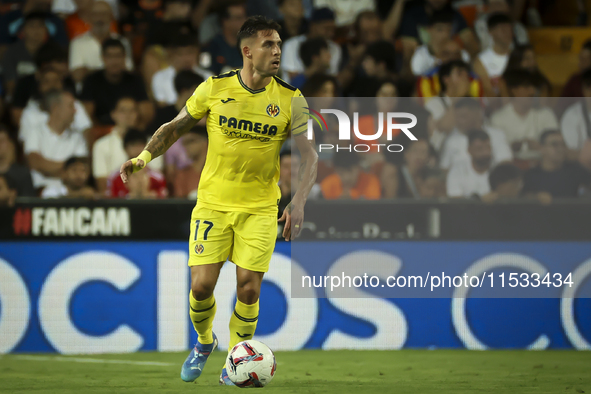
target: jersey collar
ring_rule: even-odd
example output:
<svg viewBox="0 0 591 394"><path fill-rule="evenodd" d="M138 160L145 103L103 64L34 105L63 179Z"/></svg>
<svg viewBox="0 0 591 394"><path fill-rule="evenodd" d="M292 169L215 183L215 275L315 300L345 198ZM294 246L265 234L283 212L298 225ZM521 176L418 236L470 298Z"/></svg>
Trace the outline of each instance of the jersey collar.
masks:
<svg viewBox="0 0 591 394"><path fill-rule="evenodd" d="M238 80L241 86L250 93L254 94L263 92L267 89L265 87L260 89L254 90L248 87L243 81L241 77L241 70L240 68L237 72L237 74Z"/></svg>

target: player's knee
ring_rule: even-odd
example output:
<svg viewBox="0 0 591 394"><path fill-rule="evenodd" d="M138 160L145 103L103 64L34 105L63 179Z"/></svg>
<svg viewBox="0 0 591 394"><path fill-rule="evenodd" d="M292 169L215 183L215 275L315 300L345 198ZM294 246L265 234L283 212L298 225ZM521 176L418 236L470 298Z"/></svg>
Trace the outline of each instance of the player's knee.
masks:
<svg viewBox="0 0 591 394"><path fill-rule="evenodd" d="M213 294L214 286L215 285L210 285L206 283L195 281L193 281L192 284L191 288L193 295L193 296L196 300L200 301L204 300L208 298Z"/></svg>
<svg viewBox="0 0 591 394"><path fill-rule="evenodd" d="M260 290L260 286L257 286L257 284L252 282L247 282L237 287L237 296L240 301L246 304L254 304L259 298Z"/></svg>

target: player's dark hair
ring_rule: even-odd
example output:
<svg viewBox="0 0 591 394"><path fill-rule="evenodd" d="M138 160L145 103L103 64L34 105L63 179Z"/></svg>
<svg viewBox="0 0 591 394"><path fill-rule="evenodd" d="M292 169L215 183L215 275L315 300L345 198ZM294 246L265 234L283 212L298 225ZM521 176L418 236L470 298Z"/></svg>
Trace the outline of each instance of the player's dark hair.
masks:
<svg viewBox="0 0 591 394"><path fill-rule="evenodd" d="M189 130L189 134L190 133L196 134L204 138L208 139L208 135L206 127L201 125L195 125Z"/></svg>
<svg viewBox="0 0 591 394"><path fill-rule="evenodd" d="M316 94L321 87L327 82L332 82L338 90L338 84L337 79L333 76L322 73L316 73L309 77L304 84L301 90L303 97L316 97Z"/></svg>
<svg viewBox="0 0 591 394"><path fill-rule="evenodd" d="M299 49L299 54L305 67L308 67L312 65L313 59L315 56L319 56L323 49L328 50L328 43L324 38L318 37L309 39L302 43Z"/></svg>
<svg viewBox="0 0 591 394"><path fill-rule="evenodd" d="M123 139L123 146L126 147L131 144L136 143L142 143L145 145L147 142L147 136L139 130L133 128L128 130Z"/></svg>
<svg viewBox="0 0 591 394"><path fill-rule="evenodd" d="M174 84L175 90L179 95L183 90L187 90L192 89L197 86L204 82L204 79L193 71L191 70L183 70L178 72L174 79Z"/></svg>
<svg viewBox="0 0 591 394"><path fill-rule="evenodd" d="M502 24L511 24L513 23L509 15L508 15L504 13L494 13L488 17L487 24L487 28L490 30Z"/></svg>
<svg viewBox="0 0 591 394"><path fill-rule="evenodd" d="M395 46L389 41L381 40L369 45L366 51L365 56L372 57L377 64L385 63L387 70L391 72L396 72L397 66L397 59Z"/></svg>
<svg viewBox="0 0 591 394"><path fill-rule="evenodd" d="M478 141L489 141L490 139L489 134L482 130L472 130L467 133L469 144L470 146L473 142Z"/></svg>
<svg viewBox="0 0 591 394"><path fill-rule="evenodd" d="M41 46L37 52L35 56L35 60L36 66L40 69L46 65L53 62L57 62L68 63L68 53L66 49L60 45L52 41L48 41Z"/></svg>
<svg viewBox="0 0 591 394"><path fill-rule="evenodd" d="M482 106L480 102L474 98L470 97L462 97L455 103L454 108L457 109L462 108L466 108L476 110L482 110Z"/></svg>
<svg viewBox="0 0 591 394"><path fill-rule="evenodd" d="M521 87L525 87L536 86L536 82L534 76L530 71L523 69L512 69L514 70L509 70L502 75L508 88L511 89Z"/></svg>
<svg viewBox="0 0 591 394"><path fill-rule="evenodd" d="M4 179L7 185L7 188L10 190L17 190L17 184L15 180L7 173L0 173L0 179Z"/></svg>
<svg viewBox="0 0 591 394"><path fill-rule="evenodd" d="M544 145L548 137L552 136L553 135L562 135L559 129L545 129L541 134L540 138L540 142L543 146Z"/></svg>
<svg viewBox="0 0 591 394"><path fill-rule="evenodd" d="M436 24L453 24L454 16L453 12L449 9L445 8L445 9L438 11L433 12L433 14L429 17L428 26L432 26Z"/></svg>
<svg viewBox="0 0 591 394"><path fill-rule="evenodd" d="M502 184L509 181L522 178L523 174L521 170L518 167L511 163L501 163L492 169L489 175L489 182L491 190L494 191Z"/></svg>
<svg viewBox="0 0 591 394"><path fill-rule="evenodd" d="M586 69L581 75L581 81L583 86L587 87L591 87L591 69Z"/></svg>
<svg viewBox="0 0 591 394"><path fill-rule="evenodd" d="M242 40L252 37L257 35L259 31L271 32L275 31L279 32L281 29L280 25L276 22L261 15L252 16L247 19L240 29L237 36L238 38L238 46L240 47Z"/></svg>
<svg viewBox="0 0 591 394"><path fill-rule="evenodd" d="M47 14L46 12L38 11L27 13L24 17L21 29L27 24L31 21L39 21L43 23L45 23L45 22L47 18Z"/></svg>
<svg viewBox="0 0 591 394"><path fill-rule="evenodd" d="M356 152L342 151L340 152L336 152L333 157L333 164L335 168L337 167L341 168L350 169L358 165L360 160Z"/></svg>
<svg viewBox="0 0 591 394"><path fill-rule="evenodd" d="M102 52L100 52L104 55L107 49L116 47L121 49L124 54L125 52L125 47L121 41L121 40L114 38L108 38L103 42L102 47Z"/></svg>
<svg viewBox="0 0 591 394"><path fill-rule="evenodd" d="M71 166L78 163L89 165L89 161L87 157L78 157L74 156L67 159L64 164L64 169L66 170Z"/></svg>
<svg viewBox="0 0 591 394"><path fill-rule="evenodd" d="M463 69L468 73L470 73L470 68L468 64L461 60L452 60L445 63L440 66L438 73L440 85L441 87L441 91L445 93L447 90L447 86L443 78L450 76L455 68L459 68Z"/></svg>

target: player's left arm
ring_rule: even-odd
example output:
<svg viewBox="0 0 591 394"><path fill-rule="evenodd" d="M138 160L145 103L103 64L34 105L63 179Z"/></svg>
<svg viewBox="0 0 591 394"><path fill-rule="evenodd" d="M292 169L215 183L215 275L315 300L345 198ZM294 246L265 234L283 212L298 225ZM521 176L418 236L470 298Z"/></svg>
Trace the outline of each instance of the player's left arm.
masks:
<svg viewBox="0 0 591 394"><path fill-rule="evenodd" d="M298 175L298 188L291 202L285 209L281 220L285 220L283 235L286 241L295 239L299 235L304 217L304 207L310 192L315 183L317 174L318 156L315 147L314 140L308 140L305 132L292 137L300 153L301 159L301 163Z"/></svg>

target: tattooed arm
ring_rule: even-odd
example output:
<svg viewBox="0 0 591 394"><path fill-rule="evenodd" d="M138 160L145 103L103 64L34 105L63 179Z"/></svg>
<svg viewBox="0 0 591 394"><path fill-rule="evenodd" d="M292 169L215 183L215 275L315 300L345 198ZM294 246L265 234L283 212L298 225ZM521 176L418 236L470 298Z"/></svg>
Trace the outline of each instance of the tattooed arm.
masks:
<svg viewBox="0 0 591 394"><path fill-rule="evenodd" d="M134 159L129 160L123 164L120 170L121 177L124 183L127 183L129 175L142 169L147 164L145 159L144 152L149 152L147 160L152 160L157 157L162 155L168 148L184 134L188 132L199 120L194 118L190 115L184 106L179 114L171 121L162 125L154 134L146 146L141 155Z"/></svg>

